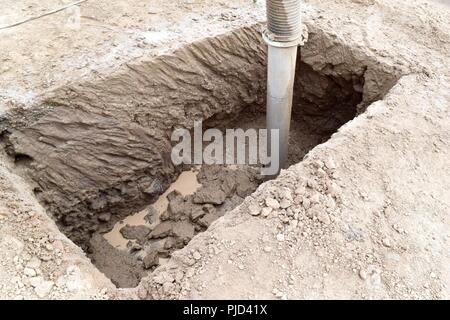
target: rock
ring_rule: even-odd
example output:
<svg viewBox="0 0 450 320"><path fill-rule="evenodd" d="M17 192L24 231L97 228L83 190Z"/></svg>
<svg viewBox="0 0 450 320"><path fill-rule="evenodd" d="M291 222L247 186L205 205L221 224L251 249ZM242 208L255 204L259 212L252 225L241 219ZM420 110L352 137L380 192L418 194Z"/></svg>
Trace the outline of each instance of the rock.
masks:
<svg viewBox="0 0 450 320"><path fill-rule="evenodd" d="M236 194L241 197L244 198L252 193L255 188L255 185L253 184L248 176L244 174L237 174L236 177L236 181L237 185L236 190Z"/></svg>
<svg viewBox="0 0 450 320"><path fill-rule="evenodd" d="M292 201L292 193L290 189L285 187L281 187L279 191L279 199L285 199L289 201Z"/></svg>
<svg viewBox="0 0 450 320"><path fill-rule="evenodd" d="M120 232L125 239L133 240L133 239L137 240L141 243L145 241L146 238L149 234L151 230L147 227L142 225L136 226L131 226L127 224L127 225L121 228Z"/></svg>
<svg viewBox="0 0 450 320"><path fill-rule="evenodd" d="M140 286L139 286L137 294L138 294L139 299L144 300L147 298L148 293L147 289L145 289L142 285Z"/></svg>
<svg viewBox="0 0 450 320"><path fill-rule="evenodd" d="M313 194L310 198L311 205L312 204L320 203L321 202L320 195L319 193L317 193Z"/></svg>
<svg viewBox="0 0 450 320"><path fill-rule="evenodd" d="M201 209L193 210L191 212L191 220L195 222L196 221L206 215L205 209L204 211L203 208L199 208Z"/></svg>
<svg viewBox="0 0 450 320"><path fill-rule="evenodd" d="M165 240L163 248L167 250L174 248L176 245L176 241L173 237L169 237Z"/></svg>
<svg viewBox="0 0 450 320"><path fill-rule="evenodd" d="M169 201L168 211L169 217L167 218L173 221L177 221L184 217L189 216L192 209L190 203L186 202L183 196L177 191L173 191L166 197Z"/></svg>
<svg viewBox="0 0 450 320"><path fill-rule="evenodd" d="M174 279L169 273L162 271L161 271L153 277L154 282L158 284L162 285L167 282L173 282L174 280Z"/></svg>
<svg viewBox="0 0 450 320"><path fill-rule="evenodd" d="M279 202L275 199L271 198L267 198L266 201L265 200L267 206L273 209L275 209L275 210L280 208L280 206Z"/></svg>
<svg viewBox="0 0 450 320"><path fill-rule="evenodd" d="M25 267L24 270L24 274L29 277L34 277L36 276L36 272L33 268Z"/></svg>
<svg viewBox="0 0 450 320"><path fill-rule="evenodd" d="M160 182L156 179L150 182L146 181L146 182L141 184L140 186L141 192L149 196L155 196L161 193L163 189Z"/></svg>
<svg viewBox="0 0 450 320"><path fill-rule="evenodd" d="M41 281L35 288L34 290L36 294L39 298L45 298L50 292L54 285L55 284L51 281Z"/></svg>
<svg viewBox="0 0 450 320"><path fill-rule="evenodd" d="M273 210L273 209L269 207L266 207L262 209L261 214L264 217L268 217Z"/></svg>
<svg viewBox="0 0 450 320"><path fill-rule="evenodd" d="M222 182L221 187L221 188L227 196L227 197L232 196L236 189L236 182L235 178L231 175L226 175Z"/></svg>
<svg viewBox="0 0 450 320"><path fill-rule="evenodd" d="M201 254L197 251L195 251L192 256L194 256L192 257L196 260L200 260L201 258Z"/></svg>
<svg viewBox="0 0 450 320"><path fill-rule="evenodd" d="M218 205L223 204L226 198L226 195L224 191L220 190L216 190L206 187L201 187L194 195L193 202L197 204L213 204Z"/></svg>
<svg viewBox="0 0 450 320"><path fill-rule="evenodd" d="M159 217L160 220L162 221L166 221L170 220L171 216L170 218L170 212L169 210L165 210Z"/></svg>
<svg viewBox="0 0 450 320"><path fill-rule="evenodd" d="M331 170L336 169L336 165L333 159L331 158L327 158L329 159L326 159L324 164L327 168Z"/></svg>
<svg viewBox="0 0 450 320"><path fill-rule="evenodd" d="M330 224L331 222L329 215L324 211L322 210L317 213L317 219L322 223L326 225Z"/></svg>
<svg viewBox="0 0 450 320"><path fill-rule="evenodd" d="M392 244L389 238L386 238L382 239L382 242L384 246L389 248L393 245Z"/></svg>
<svg viewBox="0 0 450 320"><path fill-rule="evenodd" d="M174 224L172 230L172 234L175 238L179 238L177 240L182 242L186 244L192 239L195 233L195 229L193 225L187 221L185 220L186 221L181 221Z"/></svg>
<svg viewBox="0 0 450 320"><path fill-rule="evenodd" d="M150 233L149 237L153 239L163 238L168 236L172 233L173 223L169 221L165 221L157 225Z"/></svg>
<svg viewBox="0 0 450 320"><path fill-rule="evenodd" d="M304 195L306 191L304 187L302 186L303 187L299 187L295 190L295 194L299 196L300 196Z"/></svg>
<svg viewBox="0 0 450 320"><path fill-rule="evenodd" d="M146 255L143 260L143 264L145 269L149 269L159 264L159 260L158 253L155 251L153 251Z"/></svg>
<svg viewBox="0 0 450 320"><path fill-rule="evenodd" d="M303 208L307 210L308 209L311 207L311 202L308 198L304 197L302 202Z"/></svg>
<svg viewBox="0 0 450 320"><path fill-rule="evenodd" d="M167 294L172 292L174 288L175 285L171 282L167 282L163 284L162 289L163 287L163 292Z"/></svg>
<svg viewBox="0 0 450 320"><path fill-rule="evenodd" d="M207 214L202 218L198 221L198 223L199 225L204 227L207 228L216 220L220 217L216 214Z"/></svg>
<svg viewBox="0 0 450 320"><path fill-rule="evenodd" d="M139 251L142 250L142 246L140 244L132 242L133 241L128 241L127 244L127 248L129 249L130 253L134 253Z"/></svg>
<svg viewBox="0 0 450 320"><path fill-rule="evenodd" d="M359 271L359 276L362 280L366 280L368 276L366 271L362 269Z"/></svg>
<svg viewBox="0 0 450 320"><path fill-rule="evenodd" d="M98 216L98 220L101 222L109 222L111 218L111 214L109 213L103 213Z"/></svg>
<svg viewBox="0 0 450 320"><path fill-rule="evenodd" d="M37 269L39 268L41 264L41 260L37 257L32 257L28 262L26 265L26 267L30 268Z"/></svg>
<svg viewBox="0 0 450 320"><path fill-rule="evenodd" d="M147 223L152 224L156 221L158 213L158 211L152 206L151 205L148 209L148 212L144 218L144 219Z"/></svg>
<svg viewBox="0 0 450 320"><path fill-rule="evenodd" d="M259 206L255 204L252 204L248 207L250 215L255 216L257 216L261 214L261 208Z"/></svg>
<svg viewBox="0 0 450 320"><path fill-rule="evenodd" d="M276 239L281 242L285 241L285 237L284 234L277 234Z"/></svg>
<svg viewBox="0 0 450 320"><path fill-rule="evenodd" d="M292 207L292 201L289 200L285 198L283 198L280 203L280 207L283 209L286 209L290 207L291 205Z"/></svg>
<svg viewBox="0 0 450 320"><path fill-rule="evenodd" d="M91 200L91 204L90 205L91 209L96 210L94 211L100 210L106 208L107 204L108 203L106 198L102 196L103 197L101 197Z"/></svg>
<svg viewBox="0 0 450 320"><path fill-rule="evenodd" d="M37 277L33 277L29 279L29 284L33 287L35 288L36 287L43 281L43 278L40 276L35 276Z"/></svg>
<svg viewBox="0 0 450 320"><path fill-rule="evenodd" d="M395 216L395 210L390 206L389 206L385 208L384 212L387 217L391 217Z"/></svg>

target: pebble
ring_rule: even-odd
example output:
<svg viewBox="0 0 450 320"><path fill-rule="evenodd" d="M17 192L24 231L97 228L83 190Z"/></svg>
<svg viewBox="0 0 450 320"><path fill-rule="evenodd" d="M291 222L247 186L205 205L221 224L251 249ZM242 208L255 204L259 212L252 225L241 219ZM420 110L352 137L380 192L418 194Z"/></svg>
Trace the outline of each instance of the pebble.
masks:
<svg viewBox="0 0 450 320"><path fill-rule="evenodd" d="M266 207L262 209L261 214L264 217L268 217L272 211L273 209L269 207Z"/></svg>
<svg viewBox="0 0 450 320"><path fill-rule="evenodd" d="M359 272L359 276L362 280L366 280L368 275L367 276L367 272L365 270L361 269Z"/></svg>
<svg viewBox="0 0 450 320"><path fill-rule="evenodd" d="M266 248L265 246L263 250L267 253L271 252L272 250L272 248L268 246L266 246Z"/></svg>
<svg viewBox="0 0 450 320"><path fill-rule="evenodd" d="M285 198L284 197L281 201L280 206L283 210L284 209L288 208L292 206L292 201L289 200Z"/></svg>
<svg viewBox="0 0 450 320"><path fill-rule="evenodd" d="M322 223L326 225L330 224L331 222L329 215L325 212L324 211L320 211L317 216L317 219Z"/></svg>
<svg viewBox="0 0 450 320"><path fill-rule="evenodd" d="M311 205L311 201L307 198L303 198L303 202L302 200L303 206L305 209L309 209Z"/></svg>
<svg viewBox="0 0 450 320"><path fill-rule="evenodd" d="M36 269L40 267L41 263L40 259L36 257L32 257L28 262L26 265L26 267L34 269Z"/></svg>
<svg viewBox="0 0 450 320"><path fill-rule="evenodd" d="M254 204L253 204L249 206L249 211L250 215L255 216L257 216L261 214L261 209L258 205Z"/></svg>
<svg viewBox="0 0 450 320"><path fill-rule="evenodd" d="M390 247L392 246L391 242L388 238L384 238L383 240L382 238L382 242L384 246L389 248Z"/></svg>
<svg viewBox="0 0 450 320"><path fill-rule="evenodd" d="M300 187L296 189L295 192L296 195L300 195L300 196L305 194L305 190L306 191L304 187Z"/></svg>
<svg viewBox="0 0 450 320"><path fill-rule="evenodd" d="M329 158L325 160L325 163L324 163L327 168L332 170L336 168L336 165L333 159L331 158Z"/></svg>
<svg viewBox="0 0 450 320"><path fill-rule="evenodd" d="M39 298L45 298L50 292L53 287L54 283L51 281L42 281L34 288L35 292Z"/></svg>
<svg viewBox="0 0 450 320"><path fill-rule="evenodd" d="M276 239L281 242L285 241L285 235L283 234L277 234Z"/></svg>
<svg viewBox="0 0 450 320"><path fill-rule="evenodd" d="M274 209L279 209L280 207L280 206L279 202L275 199L271 198L267 198L266 201L266 205L271 208Z"/></svg>
<svg viewBox="0 0 450 320"><path fill-rule="evenodd" d="M24 270L24 274L29 277L35 277L36 275L36 271L34 269L27 267L25 267Z"/></svg>
<svg viewBox="0 0 450 320"><path fill-rule="evenodd" d="M193 254L193 258L196 260L200 260L201 258L201 254L197 251L196 250Z"/></svg>

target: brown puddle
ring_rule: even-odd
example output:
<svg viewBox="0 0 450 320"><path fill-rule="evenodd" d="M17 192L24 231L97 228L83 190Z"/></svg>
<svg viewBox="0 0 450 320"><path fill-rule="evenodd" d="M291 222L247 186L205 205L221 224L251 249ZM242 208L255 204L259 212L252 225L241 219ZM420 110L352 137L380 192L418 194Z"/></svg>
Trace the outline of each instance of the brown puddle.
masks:
<svg viewBox="0 0 450 320"><path fill-rule="evenodd" d="M178 191L182 196L193 195L201 186L197 179L198 172L198 168L194 168L190 170L182 172L176 181L159 197L155 203L151 205L158 213L160 215L168 209L169 202L167 196L174 191ZM104 238L114 247L118 249L125 250L127 249L127 244L130 240L125 239L120 232L121 228L126 225L134 226L145 225L150 227L156 223L150 224L145 218L149 211L148 207L143 210L135 214L131 215L116 223L112 230L104 235ZM159 215L158 217L158 223L159 221Z"/></svg>

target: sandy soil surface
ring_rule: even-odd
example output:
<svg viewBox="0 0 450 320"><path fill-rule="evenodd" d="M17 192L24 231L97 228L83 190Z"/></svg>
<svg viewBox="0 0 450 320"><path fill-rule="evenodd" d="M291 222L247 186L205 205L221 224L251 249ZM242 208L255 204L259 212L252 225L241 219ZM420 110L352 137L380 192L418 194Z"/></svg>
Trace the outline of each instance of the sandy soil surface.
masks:
<svg viewBox="0 0 450 320"><path fill-rule="evenodd" d="M450 87L448 60L450 54L449 9L423 1L352 0L309 0L304 7L305 23L309 31L310 43L302 51L302 60L315 70L330 76L364 76L364 87L355 89L363 94L363 104L370 105L366 112L347 124L327 142L313 149L305 160L284 171L278 179L262 185L237 208L216 221L207 231L198 235L166 263L144 279L136 290L118 290L91 264L82 251L63 235L35 199L30 181L15 175L20 172L3 154L0 167L0 298L134 298L136 294L141 298L307 298L450 298L449 243L450 178L448 173L450 150L449 97ZM86 1L81 8L82 29L75 28L66 11L10 29L1 30L0 75L0 97L1 129L10 129L10 113L18 124L23 114L24 127L31 128L22 135L18 125L18 138L36 133L27 117L37 119L64 99L79 107L85 104L106 114L110 106L103 103L102 91L120 105L126 105L129 79L143 86L134 86L133 97L139 102L150 100L142 88L159 82L144 74L149 70L161 70L168 85L163 93L174 92L171 81L181 80L167 70L190 73L182 68L193 61L200 78L222 73L220 57L236 43L247 46L256 32L255 22L264 20L263 3L240 0L227 3L216 1L154 1L150 5L141 1ZM3 0L0 27L51 10L69 1L23 1L19 3ZM207 42L208 52L218 52L217 56L196 57L188 61L170 59L185 58L206 48L204 44L172 55L176 50L193 41L226 33L243 25L250 28L219 40ZM251 46L252 60L243 52L233 52L234 59L227 67L241 70L263 54L259 46ZM204 98L204 113L211 115L208 107L222 100L237 105L235 97L217 96L214 101ZM258 90L240 82L243 77L237 77L235 86L243 88L239 103L247 99L245 91ZM182 94L217 92L206 86L200 90L188 88ZM33 149L32 140L19 140L24 149ZM182 117L169 107L170 119L178 120ZM134 117L123 111L120 121ZM159 60L150 69L146 62ZM255 72L258 76L263 68L262 63ZM219 69L211 68L212 60ZM178 64L167 66L167 61Z"/></svg>

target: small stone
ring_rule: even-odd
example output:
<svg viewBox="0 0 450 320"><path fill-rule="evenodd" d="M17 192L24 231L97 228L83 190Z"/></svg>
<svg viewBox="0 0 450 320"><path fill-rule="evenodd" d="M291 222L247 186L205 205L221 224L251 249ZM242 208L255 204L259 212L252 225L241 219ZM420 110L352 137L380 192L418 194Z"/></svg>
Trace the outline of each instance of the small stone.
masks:
<svg viewBox="0 0 450 320"><path fill-rule="evenodd" d="M315 204L320 202L321 198L320 200L320 194L318 193L316 193L310 197L310 200L311 204Z"/></svg>
<svg viewBox="0 0 450 320"><path fill-rule="evenodd" d="M311 202L308 198L304 197L302 202L303 204L303 206L305 209L309 209L311 206Z"/></svg>
<svg viewBox="0 0 450 320"><path fill-rule="evenodd" d="M172 233L173 224L171 222L167 221L168 222L163 222L157 225L151 232L149 236L150 238L155 239L160 238L164 238L168 236Z"/></svg>
<svg viewBox="0 0 450 320"><path fill-rule="evenodd" d="M24 267L24 274L29 277L35 277L36 275L36 271L34 269L26 267L25 269Z"/></svg>
<svg viewBox="0 0 450 320"><path fill-rule="evenodd" d="M267 198L266 201L265 200L267 206L273 209L275 209L275 210L280 208L280 206L279 202L275 199L271 198Z"/></svg>
<svg viewBox="0 0 450 320"><path fill-rule="evenodd" d="M389 248L392 245L390 240L388 238L384 238L382 241L382 242L384 246Z"/></svg>
<svg viewBox="0 0 450 320"><path fill-rule="evenodd" d="M320 211L317 216L317 219L322 223L326 225L330 224L331 222L329 215L325 212L324 211Z"/></svg>
<svg viewBox="0 0 450 320"><path fill-rule="evenodd" d="M53 287L54 283L51 281L41 281L38 286L35 287L35 292L39 298L45 298L50 292Z"/></svg>
<svg viewBox="0 0 450 320"><path fill-rule="evenodd" d="M285 237L284 234L277 234L276 239L281 242L285 241Z"/></svg>
<svg viewBox="0 0 450 320"><path fill-rule="evenodd" d="M300 187L295 190L295 194L300 196L305 194L305 190L306 191L304 187Z"/></svg>
<svg viewBox="0 0 450 320"><path fill-rule="evenodd" d="M325 165L328 169L332 170L336 168L336 165L333 159L332 158L328 158L327 160L326 158L324 165L325 163Z"/></svg>
<svg viewBox="0 0 450 320"><path fill-rule="evenodd" d="M29 279L29 284L33 287L37 287L43 280L41 276L35 276L37 277L33 277Z"/></svg>
<svg viewBox="0 0 450 320"><path fill-rule="evenodd" d="M317 176L323 178L327 176L327 174L323 169L319 168L317 171Z"/></svg>
<svg viewBox="0 0 450 320"><path fill-rule="evenodd" d="M127 224L127 225L121 228L120 232L125 239L133 240L134 239L139 241L140 242L144 242L148 234L149 234L151 230L147 227L142 225L136 226L132 226Z"/></svg>
<svg viewBox="0 0 450 320"><path fill-rule="evenodd" d="M292 207L292 201L289 200L285 198L283 198L280 204L280 206L282 209L286 209L290 207L291 205Z"/></svg>
<svg viewBox="0 0 450 320"><path fill-rule="evenodd" d="M173 226L172 232L174 237L178 240L178 242L186 244L193 238L195 234L195 230L194 225L185 220L184 221L180 221L175 223Z"/></svg>
<svg viewBox="0 0 450 320"><path fill-rule="evenodd" d="M258 205L254 204L251 204L248 209L249 209L249 211L250 215L255 216L257 216L261 214L261 209Z"/></svg>
<svg viewBox="0 0 450 320"><path fill-rule="evenodd" d="M149 269L159 264L159 258L156 250L146 255L143 260L143 264L145 269Z"/></svg>
<svg viewBox="0 0 450 320"><path fill-rule="evenodd" d="M198 224L206 228L209 228L210 225L220 217L217 213L209 213L205 215L205 216L198 220Z"/></svg>
<svg viewBox="0 0 450 320"><path fill-rule="evenodd" d="M266 207L262 209L261 215L264 217L268 217L272 211L273 209L269 207Z"/></svg>
<svg viewBox="0 0 450 320"><path fill-rule="evenodd" d="M368 276L366 271L362 269L359 271L359 276L362 280L366 280Z"/></svg>
<svg viewBox="0 0 450 320"><path fill-rule="evenodd" d="M111 214L109 213L103 213L98 216L98 220L101 222L109 222L111 218Z"/></svg>
<svg viewBox="0 0 450 320"><path fill-rule="evenodd" d="M166 293L171 293L175 285L171 282L167 282L163 284L163 291Z"/></svg>
<svg viewBox="0 0 450 320"><path fill-rule="evenodd" d="M28 262L26 265L26 267L34 269L36 269L40 267L41 263L40 259L36 257L32 257Z"/></svg>
<svg viewBox="0 0 450 320"><path fill-rule="evenodd" d="M193 258L198 261L199 260L201 259L201 254L197 251L196 250L193 254Z"/></svg>
<svg viewBox="0 0 450 320"><path fill-rule="evenodd" d="M224 191L220 190L213 190L213 191L208 188L204 187L202 187L195 193L193 198L193 202L197 204L210 204L219 205L223 204L226 198L226 195Z"/></svg>
<svg viewBox="0 0 450 320"><path fill-rule="evenodd" d="M265 246L263 250L267 253L271 252L272 250L272 248L268 246L266 246L266 248Z"/></svg>

